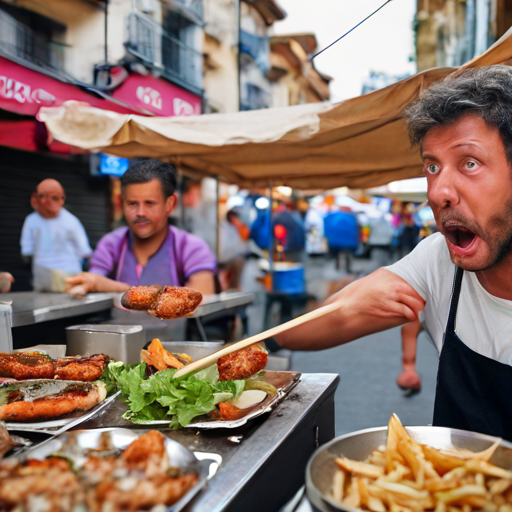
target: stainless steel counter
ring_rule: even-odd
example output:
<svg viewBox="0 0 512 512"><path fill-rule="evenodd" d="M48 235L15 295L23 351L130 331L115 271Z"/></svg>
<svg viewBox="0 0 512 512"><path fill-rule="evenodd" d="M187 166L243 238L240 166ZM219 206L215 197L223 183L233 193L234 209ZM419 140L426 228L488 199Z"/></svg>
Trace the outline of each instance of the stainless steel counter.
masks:
<svg viewBox="0 0 512 512"><path fill-rule="evenodd" d="M64 293L20 292L13 292L2 294L1 301L12 301L12 326L13 328L37 323L93 313L110 309L113 305L113 298L111 294L101 293L88 294L85 298L74 298Z"/></svg>
<svg viewBox="0 0 512 512"><path fill-rule="evenodd" d="M193 317L202 317L225 310L231 309L248 305L254 301L255 297L254 293L238 292L232 292L230 293L224 293L213 295L205 296L201 304L194 312Z"/></svg>
<svg viewBox="0 0 512 512"><path fill-rule="evenodd" d="M120 294L92 293L83 298L75 298L63 293L21 292L2 293L1 300L7 302L12 301L13 316L12 323L13 328L37 323L104 311L113 307L115 303L120 305ZM237 292L206 296L201 304L194 313L193 317L203 317L224 310L240 307L252 303L254 299L254 295L250 293ZM131 323L136 323L135 315L130 318ZM149 317L144 312L144 317Z"/></svg>
<svg viewBox="0 0 512 512"><path fill-rule="evenodd" d="M175 431L164 429L165 434L192 450L198 452L216 453L222 456L223 461L217 473L187 508L187 512L213 512L242 510L246 512L277 511L291 499L304 483L306 464L315 449L334 437L334 393L340 380L337 374L303 374L300 383L290 394L270 415L259 418L245 428L233 430L223 429L201 432L190 430ZM76 428L98 428L109 427L142 428L121 418L127 406L118 399L104 414Z"/></svg>

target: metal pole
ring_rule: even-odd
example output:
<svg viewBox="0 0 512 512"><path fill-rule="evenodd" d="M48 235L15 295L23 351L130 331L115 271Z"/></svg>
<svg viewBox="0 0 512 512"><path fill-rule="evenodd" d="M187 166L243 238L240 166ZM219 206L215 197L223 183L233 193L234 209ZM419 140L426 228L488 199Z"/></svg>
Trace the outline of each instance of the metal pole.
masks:
<svg viewBox="0 0 512 512"><path fill-rule="evenodd" d="M268 257L269 263L269 271L272 277L273 271L273 244L274 240L272 226L272 181L269 181L268 187L269 191L269 201L268 212L269 232L270 236L269 237L269 245L268 249L269 253Z"/></svg>
<svg viewBox="0 0 512 512"><path fill-rule="evenodd" d="M239 106L239 111L243 110L242 109L242 95L241 72L241 15L241 4L242 0L239 0L238 3L238 49L237 54L238 76L238 92L239 96L238 100Z"/></svg>
<svg viewBox="0 0 512 512"><path fill-rule="evenodd" d="M109 63L108 62L108 0L106 0L105 3L105 7L104 28L104 54L105 64Z"/></svg>
<svg viewBox="0 0 512 512"><path fill-rule="evenodd" d="M220 181L217 175L216 182L216 238L216 250L217 262L219 262L220 256Z"/></svg>
<svg viewBox="0 0 512 512"><path fill-rule="evenodd" d="M186 215L184 203L183 199L184 191L184 178L183 173L178 171L179 195L178 199L180 208L180 228L186 231Z"/></svg>

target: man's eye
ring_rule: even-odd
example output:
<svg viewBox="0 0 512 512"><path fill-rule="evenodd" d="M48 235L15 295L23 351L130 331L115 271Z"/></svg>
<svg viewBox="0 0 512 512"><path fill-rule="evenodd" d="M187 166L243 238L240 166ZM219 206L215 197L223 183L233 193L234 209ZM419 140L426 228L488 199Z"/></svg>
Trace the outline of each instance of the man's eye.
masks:
<svg viewBox="0 0 512 512"><path fill-rule="evenodd" d="M429 174L435 174L439 172L440 168L438 165L434 164L430 164L428 165L427 165L426 169Z"/></svg>
<svg viewBox="0 0 512 512"><path fill-rule="evenodd" d="M477 164L473 161L468 161L466 165L468 169L473 169L475 168Z"/></svg>

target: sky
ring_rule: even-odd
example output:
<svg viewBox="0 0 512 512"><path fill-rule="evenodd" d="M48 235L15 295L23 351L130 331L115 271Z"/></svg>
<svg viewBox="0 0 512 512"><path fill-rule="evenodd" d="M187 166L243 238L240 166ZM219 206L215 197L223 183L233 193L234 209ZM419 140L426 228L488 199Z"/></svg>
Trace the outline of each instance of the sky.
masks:
<svg viewBox="0 0 512 512"><path fill-rule="evenodd" d="M333 78L330 88L332 101L339 101L360 95L364 78L372 71L383 72L393 75L413 74L416 70L414 62L409 61L414 55L413 30L412 25L416 7L416 0L394 0L347 36L314 60L317 69ZM308 32L315 33L319 47L318 51L328 45L350 29L384 3L384 0L278 0L279 5L287 12L287 18L274 24L275 35Z"/></svg>

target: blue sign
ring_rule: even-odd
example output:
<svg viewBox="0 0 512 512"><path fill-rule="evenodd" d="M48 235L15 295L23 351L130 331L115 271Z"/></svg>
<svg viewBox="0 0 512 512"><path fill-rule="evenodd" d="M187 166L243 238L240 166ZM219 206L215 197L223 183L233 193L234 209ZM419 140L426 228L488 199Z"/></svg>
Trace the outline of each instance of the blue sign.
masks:
<svg viewBox="0 0 512 512"><path fill-rule="evenodd" d="M129 161L128 159L106 154L102 153L100 155L100 173L106 175L121 176L125 173L129 166Z"/></svg>

